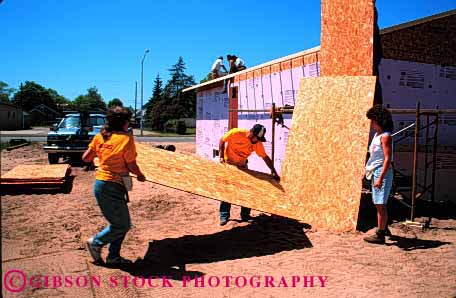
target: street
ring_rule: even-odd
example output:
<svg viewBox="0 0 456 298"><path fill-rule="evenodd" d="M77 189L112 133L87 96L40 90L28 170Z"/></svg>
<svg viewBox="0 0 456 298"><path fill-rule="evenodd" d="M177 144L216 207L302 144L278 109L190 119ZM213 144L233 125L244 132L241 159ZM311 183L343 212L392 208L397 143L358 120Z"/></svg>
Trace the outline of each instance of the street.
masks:
<svg viewBox="0 0 456 298"><path fill-rule="evenodd" d="M45 127L37 127L27 130L5 131L0 131L0 142L8 142L12 139L24 139L30 142L46 142L46 138L49 128ZM143 133L144 136L140 136L140 129L134 129L135 140L141 142L155 142L178 143L182 143L195 142L195 136L189 135L191 136L158 136L159 134L155 132L145 131Z"/></svg>

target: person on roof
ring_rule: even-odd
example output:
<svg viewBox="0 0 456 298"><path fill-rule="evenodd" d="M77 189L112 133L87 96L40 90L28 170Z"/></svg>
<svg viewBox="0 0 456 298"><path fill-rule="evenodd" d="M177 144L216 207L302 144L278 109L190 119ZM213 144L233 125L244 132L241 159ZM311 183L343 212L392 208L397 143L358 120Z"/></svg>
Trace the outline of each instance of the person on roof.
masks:
<svg viewBox="0 0 456 298"><path fill-rule="evenodd" d="M215 61L212 66L211 70L212 78L210 79L214 79L220 77L221 77L227 74L228 72L226 68L223 63L223 56L219 56ZM220 70L223 69L224 71Z"/></svg>
<svg viewBox="0 0 456 298"><path fill-rule="evenodd" d="M240 58L235 55L227 55L227 60L229 61L230 69L229 73L233 73L244 70L246 69L245 62L244 60Z"/></svg>

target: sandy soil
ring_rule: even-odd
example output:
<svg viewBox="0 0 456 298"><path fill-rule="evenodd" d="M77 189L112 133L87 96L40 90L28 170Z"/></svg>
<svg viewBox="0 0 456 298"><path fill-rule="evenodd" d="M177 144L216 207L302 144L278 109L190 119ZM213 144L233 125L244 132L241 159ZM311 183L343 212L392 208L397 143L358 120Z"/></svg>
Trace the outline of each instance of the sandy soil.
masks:
<svg viewBox="0 0 456 298"><path fill-rule="evenodd" d="M33 275L50 276L69 276L73 279L87 277L101 280L100 285L88 286L80 283L71 287L59 287L33 283L17 294L2 287L3 297L265 297L456 297L456 218L433 220L431 229L423 231L394 224L392 230L396 236L383 246L369 245L361 239L366 235L360 232L337 234L308 229L306 225L290 220L272 217L255 211L256 220L250 224L231 221L224 228L218 225L218 202L149 183L135 183L129 206L134 227L127 235L122 250L124 256L133 260L135 264L122 270L93 265L83 242L106 225L92 194L94 173L74 165L73 170L72 190L67 193L49 190L39 192L31 190L1 195L2 281L12 279L5 275L13 269L22 270L28 278ZM9 152L2 151L1 159L2 173L21 163L47 164L46 156L38 143ZM175 144L178 151L194 154L194 144ZM239 207L232 207L232 219L239 219ZM20 277L14 277L13 286L21 286ZM151 279L156 276L168 276L165 280ZM304 287L303 276L307 276L308 286ZM226 285L227 276L233 276L232 281ZM326 280L323 288L319 276ZM310 276L315 276L312 288ZM196 287L204 280L204 287ZM245 277L248 285L242 287Z"/></svg>

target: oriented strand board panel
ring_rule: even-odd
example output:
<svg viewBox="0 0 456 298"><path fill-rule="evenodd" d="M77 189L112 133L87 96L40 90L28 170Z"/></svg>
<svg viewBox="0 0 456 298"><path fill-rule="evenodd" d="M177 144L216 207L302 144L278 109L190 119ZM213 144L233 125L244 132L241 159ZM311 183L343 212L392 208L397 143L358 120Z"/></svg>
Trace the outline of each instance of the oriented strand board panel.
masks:
<svg viewBox="0 0 456 298"><path fill-rule="evenodd" d="M195 156L153 148L137 143L137 163L149 181L199 195L210 198L285 216L294 218L294 208L286 197L280 184L274 180L268 175L252 171L242 171L233 166L211 161Z"/></svg>
<svg viewBox="0 0 456 298"><path fill-rule="evenodd" d="M372 75L373 71L373 45L374 23L374 0L321 0L321 76L333 76L344 75L359 76Z"/></svg>
<svg viewBox="0 0 456 298"><path fill-rule="evenodd" d="M284 163L282 169L282 184L289 198L296 203L296 218L320 228L336 231L345 231L355 229L357 218L364 171L364 165L369 135L369 121L364 114L372 106L375 86L375 77L370 76L362 77L323 77L302 79L297 104L294 110L289 140L286 150Z"/></svg>
<svg viewBox="0 0 456 298"><path fill-rule="evenodd" d="M54 182L63 180L67 175L69 173L70 167L68 164L56 164L52 165L19 165L14 168L1 176L1 183L18 183L25 182L23 183L40 182Z"/></svg>

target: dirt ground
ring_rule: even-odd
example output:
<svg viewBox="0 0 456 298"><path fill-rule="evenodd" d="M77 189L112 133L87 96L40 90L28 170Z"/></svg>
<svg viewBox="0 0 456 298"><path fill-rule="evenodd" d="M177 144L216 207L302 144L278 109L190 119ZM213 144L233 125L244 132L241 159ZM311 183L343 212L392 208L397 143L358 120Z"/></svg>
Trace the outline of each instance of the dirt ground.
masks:
<svg viewBox="0 0 456 298"><path fill-rule="evenodd" d="M256 219L252 224L234 221L239 218L239 207L233 207L231 212L232 220L224 227L219 227L218 216L219 202L149 183L135 182L129 206L134 227L127 235L122 250L122 255L134 261L133 265L120 270L94 265L84 247L84 241L107 225L91 192L95 174L76 165L72 169L72 188L65 193L49 190L40 192L15 189L1 196L2 270L2 297L208 297L212 298L237 297L456 297L456 220L454 216L446 219L433 219L431 228L425 231L414 228L405 228L399 223L393 223L392 231L395 236L382 246L367 244L362 239L366 234L359 232L336 234L307 228L304 224L254 211ZM38 143L9 152L1 151L1 169L3 173L18 164L46 164L48 159ZM175 144L178 151L195 154L194 144ZM24 275L27 281L25 288L21 291ZM64 285L58 283L59 276L65 280ZM93 281L92 285L86 283L89 278Z"/></svg>

